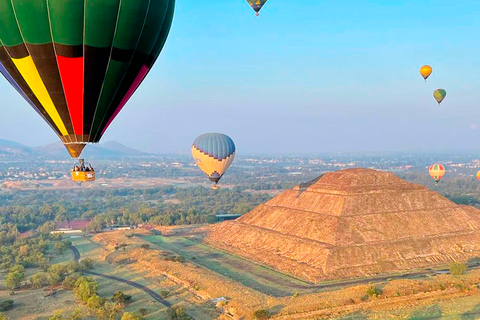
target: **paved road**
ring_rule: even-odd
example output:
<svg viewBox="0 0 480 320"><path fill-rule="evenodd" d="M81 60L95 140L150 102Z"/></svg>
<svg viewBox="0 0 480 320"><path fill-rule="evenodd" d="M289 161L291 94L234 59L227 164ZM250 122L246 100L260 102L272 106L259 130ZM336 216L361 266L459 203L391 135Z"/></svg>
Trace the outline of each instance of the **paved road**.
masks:
<svg viewBox="0 0 480 320"><path fill-rule="evenodd" d="M126 284L141 290L150 296L156 301L162 304L167 307L171 307L173 305L167 301L154 291L138 283L121 278L115 276L107 275L91 271L84 271L84 273L90 275L104 278ZM75 261L79 262L81 256L79 250L75 246L71 245L70 248L74 256Z"/></svg>

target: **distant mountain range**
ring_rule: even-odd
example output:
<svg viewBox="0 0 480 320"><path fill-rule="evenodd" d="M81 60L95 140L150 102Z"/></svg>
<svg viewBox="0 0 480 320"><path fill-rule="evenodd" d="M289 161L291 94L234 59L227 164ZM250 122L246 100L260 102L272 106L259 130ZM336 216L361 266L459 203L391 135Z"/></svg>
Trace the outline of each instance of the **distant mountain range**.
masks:
<svg viewBox="0 0 480 320"><path fill-rule="evenodd" d="M45 146L37 147L29 147L19 143L11 141L0 139L0 155L9 156L39 156L51 158L69 158L68 153L62 143L59 141ZM109 141L101 144L89 145L83 152L82 157L87 158L109 158L132 157L138 157L152 155L124 145L116 141Z"/></svg>

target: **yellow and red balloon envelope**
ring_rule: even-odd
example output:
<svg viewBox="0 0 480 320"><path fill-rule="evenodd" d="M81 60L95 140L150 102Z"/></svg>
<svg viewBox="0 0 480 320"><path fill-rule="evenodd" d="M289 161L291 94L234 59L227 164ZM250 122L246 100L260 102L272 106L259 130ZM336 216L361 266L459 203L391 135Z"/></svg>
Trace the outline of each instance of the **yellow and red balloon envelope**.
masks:
<svg viewBox="0 0 480 320"><path fill-rule="evenodd" d="M433 180L437 183L442 180L446 172L445 167L441 164L433 164L429 169L429 173Z"/></svg>

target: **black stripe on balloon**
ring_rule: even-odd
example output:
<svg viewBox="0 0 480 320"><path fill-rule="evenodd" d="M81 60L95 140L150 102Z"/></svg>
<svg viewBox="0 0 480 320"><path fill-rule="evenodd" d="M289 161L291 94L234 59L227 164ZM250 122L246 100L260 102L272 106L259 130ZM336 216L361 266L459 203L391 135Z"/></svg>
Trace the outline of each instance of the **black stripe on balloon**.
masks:
<svg viewBox="0 0 480 320"><path fill-rule="evenodd" d="M86 45L85 44L84 49L85 54L84 59L84 102L84 132L90 132L97 105L99 99L110 57L111 47L102 48L98 48Z"/></svg>
<svg viewBox="0 0 480 320"><path fill-rule="evenodd" d="M33 103L35 111L41 115L44 119L57 134L57 135L62 136L60 131L57 127L54 122L46 111L43 107L21 75L16 67L13 63L4 46L0 47L0 61L9 74L27 97Z"/></svg>
<svg viewBox="0 0 480 320"><path fill-rule="evenodd" d="M83 57L83 45L66 45L55 43L55 50L57 55L60 56L68 58L76 58Z"/></svg>
<svg viewBox="0 0 480 320"><path fill-rule="evenodd" d="M135 52L135 53L125 75L105 115L101 125L99 127L98 131L91 134L95 137L95 141L100 140L102 132L110 119L113 115L130 88L144 65L148 55L144 54L140 52Z"/></svg>
<svg viewBox="0 0 480 320"><path fill-rule="evenodd" d="M21 59L29 56L29 53L24 43L21 43L21 44L13 46L7 46L5 47L12 59Z"/></svg>
<svg viewBox="0 0 480 320"><path fill-rule="evenodd" d="M55 52L52 43L39 45L37 44L30 44L26 43L27 47L43 82L57 111L61 118L69 134L73 134L74 132L68 108L65 97L62 83L57 64Z"/></svg>
<svg viewBox="0 0 480 320"><path fill-rule="evenodd" d="M134 55L134 50L125 50L113 47L112 50L112 57L111 55L112 60L118 61L121 62L128 62L131 60L133 53Z"/></svg>

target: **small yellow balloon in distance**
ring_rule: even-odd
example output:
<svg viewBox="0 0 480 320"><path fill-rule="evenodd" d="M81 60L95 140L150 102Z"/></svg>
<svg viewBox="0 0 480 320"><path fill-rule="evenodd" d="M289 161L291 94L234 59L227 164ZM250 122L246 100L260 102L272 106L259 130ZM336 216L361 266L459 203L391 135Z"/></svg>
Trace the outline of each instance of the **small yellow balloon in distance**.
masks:
<svg viewBox="0 0 480 320"><path fill-rule="evenodd" d="M420 73L421 75L425 80L426 81L432 73L433 70L432 67L428 65L425 65L420 68Z"/></svg>

